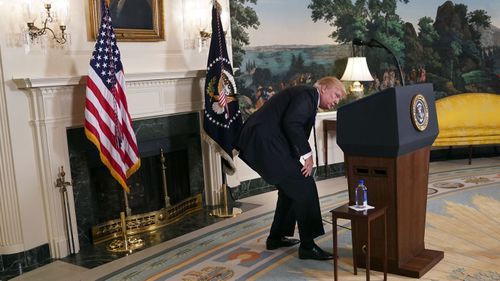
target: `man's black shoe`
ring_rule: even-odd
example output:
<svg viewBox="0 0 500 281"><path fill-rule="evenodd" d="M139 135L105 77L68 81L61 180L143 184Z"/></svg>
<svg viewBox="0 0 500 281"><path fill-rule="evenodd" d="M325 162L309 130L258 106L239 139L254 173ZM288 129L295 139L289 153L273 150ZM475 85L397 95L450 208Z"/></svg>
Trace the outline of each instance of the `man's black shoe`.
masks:
<svg viewBox="0 0 500 281"><path fill-rule="evenodd" d="M297 244L301 241L297 239L282 237L284 238L278 239L272 239L268 238L266 241L266 249L269 250L274 250L283 247L289 247Z"/></svg>
<svg viewBox="0 0 500 281"><path fill-rule="evenodd" d="M302 259L325 260L329 260L333 259L333 255L330 253L324 251L319 247L317 245L313 245L312 249L305 249L301 247L299 247L299 258Z"/></svg>

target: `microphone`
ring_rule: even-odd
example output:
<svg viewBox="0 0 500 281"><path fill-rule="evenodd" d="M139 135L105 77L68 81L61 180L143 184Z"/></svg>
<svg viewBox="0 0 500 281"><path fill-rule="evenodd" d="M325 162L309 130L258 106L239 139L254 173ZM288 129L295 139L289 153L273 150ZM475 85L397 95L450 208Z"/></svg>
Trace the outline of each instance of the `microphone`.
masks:
<svg viewBox="0 0 500 281"><path fill-rule="evenodd" d="M366 45L365 42L358 38L354 38L352 42L353 45L360 46Z"/></svg>
<svg viewBox="0 0 500 281"><path fill-rule="evenodd" d="M401 81L402 86L405 86L405 83L403 74L402 69L399 62L397 58L391 50L384 45L378 41L372 38L368 42L364 41L359 38L354 38L352 42L353 45L359 46L363 46L379 48L385 49L393 58L396 64L400 75Z"/></svg>
<svg viewBox="0 0 500 281"><path fill-rule="evenodd" d="M353 39L353 45L360 46L377 47L384 48L380 45L375 44L373 43L377 41L371 40L367 42L366 42L358 38L354 38L356 39Z"/></svg>

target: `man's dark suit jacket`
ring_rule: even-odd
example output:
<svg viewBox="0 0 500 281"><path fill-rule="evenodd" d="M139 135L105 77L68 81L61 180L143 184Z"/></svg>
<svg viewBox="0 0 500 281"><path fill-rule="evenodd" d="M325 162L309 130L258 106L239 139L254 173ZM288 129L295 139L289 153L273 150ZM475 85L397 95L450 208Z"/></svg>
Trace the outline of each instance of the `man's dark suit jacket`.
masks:
<svg viewBox="0 0 500 281"><path fill-rule="evenodd" d="M316 116L319 94L316 88L308 86L295 86L286 89L275 95L247 119L235 144L236 148L240 150L239 157L265 180L271 184L279 184L284 178L300 171L302 166L299 161L301 156L311 151L308 140Z"/></svg>

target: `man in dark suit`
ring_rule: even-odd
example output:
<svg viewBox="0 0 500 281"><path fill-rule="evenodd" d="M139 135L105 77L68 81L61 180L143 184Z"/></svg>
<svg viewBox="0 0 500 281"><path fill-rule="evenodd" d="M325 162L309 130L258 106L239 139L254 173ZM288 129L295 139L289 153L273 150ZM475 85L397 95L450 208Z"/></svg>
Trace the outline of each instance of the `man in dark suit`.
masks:
<svg viewBox="0 0 500 281"><path fill-rule="evenodd" d="M315 118L318 107L325 109L331 109L346 93L343 85L336 77L325 77L317 81L313 87L304 85L295 86L285 89L271 98L257 111L250 116L244 124L235 146L239 151L239 157L260 175L267 182L276 186L278 190L278 199L273 222L266 244L268 250L291 246L300 242L299 253L299 259L309 259L324 260L333 258L332 254L325 252L314 243L314 238L324 234L323 226L316 184L311 174L313 166L312 152L308 141L311 130L315 123ZM288 238L286 236L293 236L296 222L299 230L300 240Z"/></svg>

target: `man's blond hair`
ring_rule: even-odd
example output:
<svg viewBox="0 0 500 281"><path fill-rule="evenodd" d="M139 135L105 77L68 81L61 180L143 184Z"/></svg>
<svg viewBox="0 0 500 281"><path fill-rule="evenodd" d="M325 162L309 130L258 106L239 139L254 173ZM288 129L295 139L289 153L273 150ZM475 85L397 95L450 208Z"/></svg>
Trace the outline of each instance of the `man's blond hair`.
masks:
<svg viewBox="0 0 500 281"><path fill-rule="evenodd" d="M314 87L318 87L323 85L328 87L326 88L329 88L334 87L339 89L342 91L342 95L345 96L346 94L346 92L344 84L337 78L333 76L326 76L316 81L316 82L314 85Z"/></svg>

